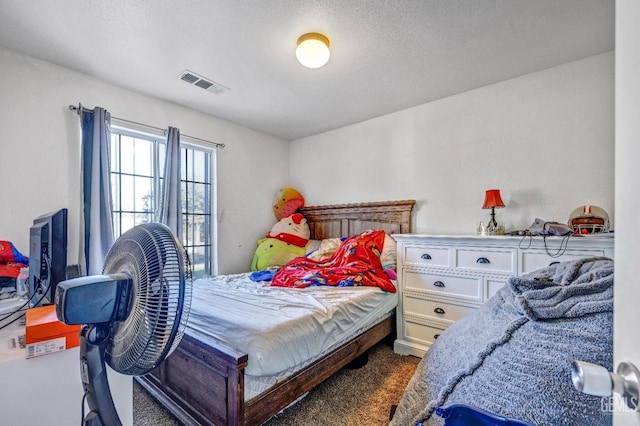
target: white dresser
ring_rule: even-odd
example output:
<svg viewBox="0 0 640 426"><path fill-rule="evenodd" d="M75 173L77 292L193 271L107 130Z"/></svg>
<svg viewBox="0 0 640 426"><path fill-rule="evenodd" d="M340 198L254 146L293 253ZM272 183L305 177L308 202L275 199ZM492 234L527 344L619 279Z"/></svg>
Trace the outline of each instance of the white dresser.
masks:
<svg viewBox="0 0 640 426"><path fill-rule="evenodd" d="M556 262L595 256L613 257L614 245L613 235L605 235L563 238L559 237L547 237L546 241L541 237L481 236L445 236L410 234L397 234L392 236L397 242L399 301L397 311L397 338L394 344L395 352L405 355L423 356L433 342L450 324L474 311L493 295L508 281L509 277L532 271Z"/></svg>

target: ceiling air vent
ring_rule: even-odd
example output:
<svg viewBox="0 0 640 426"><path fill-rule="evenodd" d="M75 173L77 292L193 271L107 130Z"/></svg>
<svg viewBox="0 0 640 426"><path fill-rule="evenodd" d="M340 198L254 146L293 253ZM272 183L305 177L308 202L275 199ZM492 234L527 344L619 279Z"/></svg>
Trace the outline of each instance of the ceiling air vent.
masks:
<svg viewBox="0 0 640 426"><path fill-rule="evenodd" d="M219 95L231 89L222 85L211 80L205 78L197 74L187 70L183 71L178 77L178 78L188 83L196 86L213 93Z"/></svg>

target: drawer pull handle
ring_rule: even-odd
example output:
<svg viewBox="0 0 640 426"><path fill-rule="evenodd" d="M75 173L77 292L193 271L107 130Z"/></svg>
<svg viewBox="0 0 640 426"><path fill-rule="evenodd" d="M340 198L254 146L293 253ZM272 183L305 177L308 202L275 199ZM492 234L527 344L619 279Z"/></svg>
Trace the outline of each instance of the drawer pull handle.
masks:
<svg viewBox="0 0 640 426"><path fill-rule="evenodd" d="M421 259L426 260L430 260L433 258L427 253L425 253L421 255Z"/></svg>
<svg viewBox="0 0 640 426"><path fill-rule="evenodd" d="M477 259L476 262L482 264L489 264L491 263L489 259L485 257L481 257Z"/></svg>
<svg viewBox="0 0 640 426"><path fill-rule="evenodd" d="M434 309L434 312L437 314L445 314L445 313L444 309L443 309L439 307L438 307Z"/></svg>
<svg viewBox="0 0 640 426"><path fill-rule="evenodd" d="M439 338L440 336L440 334L436 334L432 337L434 337L434 340Z"/></svg>
<svg viewBox="0 0 640 426"><path fill-rule="evenodd" d="M555 261L553 262L552 262L548 265L550 266L555 265L560 263L559 261Z"/></svg>
<svg viewBox="0 0 640 426"><path fill-rule="evenodd" d="M445 284L441 281L435 281L433 284L434 286L444 288L445 286Z"/></svg>

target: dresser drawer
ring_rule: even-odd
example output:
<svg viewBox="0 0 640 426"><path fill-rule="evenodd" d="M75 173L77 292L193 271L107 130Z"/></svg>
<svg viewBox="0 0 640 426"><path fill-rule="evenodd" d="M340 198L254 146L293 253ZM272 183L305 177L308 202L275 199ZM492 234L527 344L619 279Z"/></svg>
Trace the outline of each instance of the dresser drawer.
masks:
<svg viewBox="0 0 640 426"><path fill-rule="evenodd" d="M521 269L522 273L528 273L555 263L576 260L587 257L604 256L604 250L593 249L595 250L567 250L561 255L557 257L552 257L544 250L529 250L522 253L522 262ZM549 252L554 255L557 251L557 249L550 249Z"/></svg>
<svg viewBox="0 0 640 426"><path fill-rule="evenodd" d="M488 279L486 282L486 288L485 301L489 299L495 295L500 289L506 285L507 285L508 281L504 280L500 280Z"/></svg>
<svg viewBox="0 0 640 426"><path fill-rule="evenodd" d="M432 292L436 294L461 296L481 300L482 296L482 278L478 277L455 277L438 274L431 274L408 271L404 271L403 282L404 290L418 289L419 290Z"/></svg>
<svg viewBox="0 0 640 426"><path fill-rule="evenodd" d="M416 265L429 266L450 267L450 252L449 248L445 247L421 246L404 246L404 263Z"/></svg>
<svg viewBox="0 0 640 426"><path fill-rule="evenodd" d="M439 328L407 320L405 324L405 338L425 344L430 345L443 333L444 329Z"/></svg>
<svg viewBox="0 0 640 426"><path fill-rule="evenodd" d="M508 248L493 248L489 249L485 248L456 248L456 267L459 268L498 272L515 274L517 270L517 250Z"/></svg>
<svg viewBox="0 0 640 426"><path fill-rule="evenodd" d="M477 309L473 307L462 306L446 303L405 296L403 300L403 309L405 314L414 314L436 318L440 320L445 320L454 322L475 311Z"/></svg>

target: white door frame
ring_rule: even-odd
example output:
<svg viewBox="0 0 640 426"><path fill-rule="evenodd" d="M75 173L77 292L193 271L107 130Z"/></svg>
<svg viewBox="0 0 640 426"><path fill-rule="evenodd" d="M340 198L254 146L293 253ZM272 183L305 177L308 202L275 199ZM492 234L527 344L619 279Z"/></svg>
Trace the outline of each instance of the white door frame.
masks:
<svg viewBox="0 0 640 426"><path fill-rule="evenodd" d="M640 51L637 46L640 39L640 0L616 0L615 83L615 244L614 321L614 369L621 361L629 361L640 367L640 337L636 334L640 325L640 254L640 79ZM614 411L614 425L640 425L640 413Z"/></svg>

